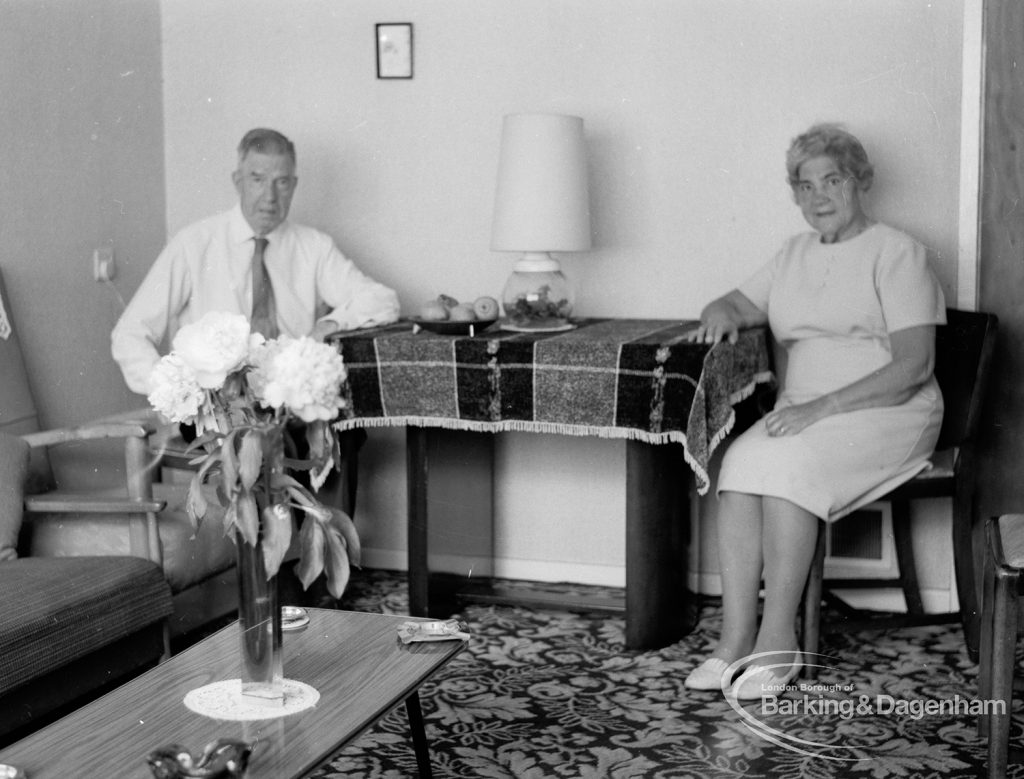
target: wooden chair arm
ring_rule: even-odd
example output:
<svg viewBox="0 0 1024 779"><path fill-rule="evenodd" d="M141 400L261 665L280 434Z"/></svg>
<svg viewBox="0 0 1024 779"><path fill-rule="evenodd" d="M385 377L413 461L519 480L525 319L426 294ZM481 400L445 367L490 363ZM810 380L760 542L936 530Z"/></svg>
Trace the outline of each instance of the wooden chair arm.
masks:
<svg viewBox="0 0 1024 779"><path fill-rule="evenodd" d="M47 447L62 443L119 438L134 438L145 439L155 432L155 427L142 420L94 423L74 428L61 428L24 434L20 435L32 448Z"/></svg>
<svg viewBox="0 0 1024 779"><path fill-rule="evenodd" d="M96 424L115 423L135 423L142 424L154 430L155 430L167 424L162 422L157 412L151 408L139 408L107 415L91 421L87 426L91 426Z"/></svg>
<svg viewBox="0 0 1024 779"><path fill-rule="evenodd" d="M74 514L85 515L105 514L123 517L127 525L130 553L150 560L162 566L163 558L156 514L166 506L166 501L141 498L124 498L98 495L78 494L54 492L28 496L23 500L26 514L35 513L42 514L49 513L66 515L70 521Z"/></svg>
<svg viewBox="0 0 1024 779"><path fill-rule="evenodd" d="M165 500L148 500L104 497L86 494L60 493L46 493L41 495L27 496L24 501L25 510L35 513L71 513L92 514L96 513L123 514L158 513L167 505Z"/></svg>
<svg viewBox="0 0 1024 779"><path fill-rule="evenodd" d="M153 499L152 485L155 462L148 451L151 436L158 431L159 422L155 412L134 410L116 414L81 426L28 433L21 436L31 447L45 449L54 445L75 442L121 439L124 443L126 496L53 491L27 496L24 503L26 513L72 515L90 515L105 514L122 517L127 524L131 553L147 558L162 565L162 554L156 515L166 506L166 501Z"/></svg>

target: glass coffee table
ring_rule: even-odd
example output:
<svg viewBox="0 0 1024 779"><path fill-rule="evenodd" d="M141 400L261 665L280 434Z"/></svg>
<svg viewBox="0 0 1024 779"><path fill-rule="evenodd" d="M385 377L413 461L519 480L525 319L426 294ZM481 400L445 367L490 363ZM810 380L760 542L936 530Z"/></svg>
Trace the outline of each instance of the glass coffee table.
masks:
<svg viewBox="0 0 1024 779"><path fill-rule="evenodd" d="M284 633L284 677L314 687L320 697L314 706L284 717L239 722L211 718L195 713L183 703L187 693L212 683L239 677L238 623L231 624L119 688L1 751L0 763L19 767L29 779L64 779L89 776L153 779L145 757L156 748L180 743L197 757L208 742L224 738L256 743L248 765L247 779L284 779L304 777L400 703L405 703L420 776L430 776L429 757L417 689L436 671L467 647L464 640L401 644L397 627L416 618L309 608L310 623L304 630Z"/></svg>

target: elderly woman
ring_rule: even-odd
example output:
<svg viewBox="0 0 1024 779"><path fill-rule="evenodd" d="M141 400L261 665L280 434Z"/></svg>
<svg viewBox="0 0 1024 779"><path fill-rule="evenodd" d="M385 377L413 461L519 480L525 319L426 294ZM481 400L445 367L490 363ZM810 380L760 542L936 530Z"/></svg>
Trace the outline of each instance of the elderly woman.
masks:
<svg viewBox="0 0 1024 779"><path fill-rule="evenodd" d="M795 139L787 152L787 172L795 200L812 230L790 238L775 257L738 288L706 306L691 341L735 341L739 329L768 324L780 347L780 392L774 409L737 439L726 452L717 486L719 501L718 542L723 592L723 628L717 647L685 680L690 689L728 689L740 700L754 699L793 680L802 664L795 631L796 613L811 564L821 521L831 522L879 497L925 468L938 436L943 409L942 398L933 374L935 325L945 322L945 301L920 244L902 232L872 220L863 210L862 199L873 181L873 168L860 141L836 125L817 125ZM765 590L763 612L758 626L758 596L762 576ZM724 676L736 666L745 668L735 681Z"/></svg>

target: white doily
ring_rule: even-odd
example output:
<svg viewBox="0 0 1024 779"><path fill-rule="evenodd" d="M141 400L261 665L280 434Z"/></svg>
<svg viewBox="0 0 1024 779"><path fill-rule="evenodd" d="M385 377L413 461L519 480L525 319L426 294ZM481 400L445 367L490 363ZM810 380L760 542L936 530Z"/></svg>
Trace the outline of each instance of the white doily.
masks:
<svg viewBox="0 0 1024 779"><path fill-rule="evenodd" d="M283 680L284 700L280 705L241 694L241 679L232 679L212 683L190 691L184 696L184 703L193 712L216 719L236 721L249 721L284 717L312 707L318 702L320 695L316 689L304 683L288 679Z"/></svg>

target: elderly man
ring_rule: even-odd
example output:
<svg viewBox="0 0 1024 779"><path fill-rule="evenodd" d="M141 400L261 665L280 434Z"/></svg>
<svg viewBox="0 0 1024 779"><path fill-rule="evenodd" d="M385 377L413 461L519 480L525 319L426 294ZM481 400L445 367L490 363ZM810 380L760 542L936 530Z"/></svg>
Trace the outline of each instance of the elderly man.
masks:
<svg viewBox="0 0 1024 779"><path fill-rule="evenodd" d="M112 352L130 389L143 395L150 392L149 375L160 358L159 349L167 346L180 326L196 321L210 310L246 314L253 328L270 339L279 335L323 337L332 332L386 324L399 318L397 293L363 274L338 248L329 236L313 228L286 221L297 183L295 145L278 131L262 128L249 131L239 143L237 168L231 175L240 200L233 209L186 227L174 236L155 262L112 331ZM354 509L356 482L356 454L366 435L360 429L341 436L345 479L330 478L320 492L351 514ZM316 586L303 600L316 605L331 605L322 586Z"/></svg>
<svg viewBox="0 0 1024 779"><path fill-rule="evenodd" d="M274 130L256 129L245 134L238 148L238 165L232 176L240 201L233 209L193 224L175 235L151 268L112 332L112 352L130 389L148 395L150 371L160 358L159 349L171 339L178 328L213 310L249 315L254 328L270 338L280 334L323 338L327 333L389 323L399 318L397 293L366 276L339 251L331 237L315 229L286 221L297 183L295 148L290 140Z"/></svg>

